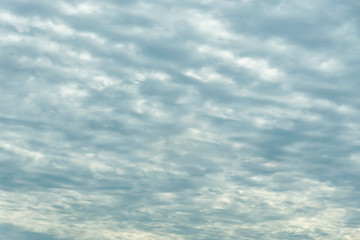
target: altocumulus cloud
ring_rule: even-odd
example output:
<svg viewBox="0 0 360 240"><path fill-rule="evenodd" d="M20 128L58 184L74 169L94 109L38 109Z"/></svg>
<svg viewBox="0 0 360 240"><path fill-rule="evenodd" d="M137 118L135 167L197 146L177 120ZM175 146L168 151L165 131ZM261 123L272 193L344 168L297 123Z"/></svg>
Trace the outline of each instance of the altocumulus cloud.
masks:
<svg viewBox="0 0 360 240"><path fill-rule="evenodd" d="M90 1L1 0L0 8L0 235L8 239L226 239L356 239L360 234L360 140L359 81L360 49L359 45L360 5L358 1L317 0L271 1L254 0L144 1Z"/></svg>

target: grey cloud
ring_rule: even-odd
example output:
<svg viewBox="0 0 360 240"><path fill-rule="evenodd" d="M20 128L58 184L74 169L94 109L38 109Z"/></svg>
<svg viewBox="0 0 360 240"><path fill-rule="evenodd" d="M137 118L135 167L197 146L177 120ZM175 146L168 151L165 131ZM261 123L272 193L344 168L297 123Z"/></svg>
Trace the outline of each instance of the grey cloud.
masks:
<svg viewBox="0 0 360 240"><path fill-rule="evenodd" d="M354 239L358 236L359 182L358 72L358 4L354 1L257 1L253 0L231 1L183 1L175 3L163 0L153 1L59 1L55 3L44 1L5 1L1 2L0 23L0 73L0 233L10 239L302 239Z"/></svg>
<svg viewBox="0 0 360 240"><path fill-rule="evenodd" d="M55 238L50 235L39 233L28 231L23 230L16 227L12 225L8 224L1 224L0 227L0 231L3 237L7 239L29 240L33 239L44 240L60 240L59 238Z"/></svg>

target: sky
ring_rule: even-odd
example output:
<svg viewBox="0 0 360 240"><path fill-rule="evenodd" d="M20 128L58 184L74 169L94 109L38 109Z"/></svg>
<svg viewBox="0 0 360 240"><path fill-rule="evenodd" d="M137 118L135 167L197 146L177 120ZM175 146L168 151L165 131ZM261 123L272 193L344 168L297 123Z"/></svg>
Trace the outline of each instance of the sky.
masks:
<svg viewBox="0 0 360 240"><path fill-rule="evenodd" d="M113 0L93 1L0 0L0 235L5 239L28 240L98 240L196 240L302 239L352 240L360 237L360 73L360 2L355 0L340 1L334 0L196 0L169 1Z"/></svg>

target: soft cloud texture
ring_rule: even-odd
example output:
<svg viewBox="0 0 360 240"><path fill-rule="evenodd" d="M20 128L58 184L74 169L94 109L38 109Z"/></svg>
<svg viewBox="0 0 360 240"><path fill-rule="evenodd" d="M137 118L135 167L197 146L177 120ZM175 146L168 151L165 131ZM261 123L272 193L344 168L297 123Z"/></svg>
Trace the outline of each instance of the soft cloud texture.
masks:
<svg viewBox="0 0 360 240"><path fill-rule="evenodd" d="M360 50L359 21L360 4L356 1L319 0L275 1L248 0L154 1L59 1L3 0L0 4L0 130L0 234L7 239L224 239L357 239L360 234L360 126L358 66Z"/></svg>

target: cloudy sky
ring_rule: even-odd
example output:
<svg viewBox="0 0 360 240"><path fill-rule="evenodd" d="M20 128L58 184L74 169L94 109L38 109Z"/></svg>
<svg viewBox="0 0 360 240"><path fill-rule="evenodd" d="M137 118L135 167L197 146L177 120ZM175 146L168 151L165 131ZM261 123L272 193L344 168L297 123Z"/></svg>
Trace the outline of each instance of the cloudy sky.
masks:
<svg viewBox="0 0 360 240"><path fill-rule="evenodd" d="M356 0L339 1L335 0L184 0L180 1L160 0L51 1L39 0L0 0L0 234L3 239L32 240L88 239L131 240L303 239L357 239L360 234L360 73L360 3Z"/></svg>

